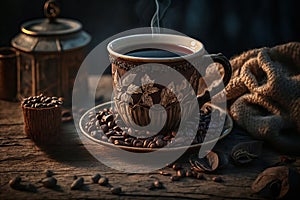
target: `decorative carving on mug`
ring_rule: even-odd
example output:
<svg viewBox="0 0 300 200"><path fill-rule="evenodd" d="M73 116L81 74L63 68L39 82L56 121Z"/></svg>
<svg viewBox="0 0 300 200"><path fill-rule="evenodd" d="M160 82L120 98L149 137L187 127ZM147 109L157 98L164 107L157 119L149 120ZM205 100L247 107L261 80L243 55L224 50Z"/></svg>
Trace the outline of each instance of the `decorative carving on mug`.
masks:
<svg viewBox="0 0 300 200"><path fill-rule="evenodd" d="M160 99L159 98L160 103L159 104L165 107L167 107L177 102L189 103L191 96L190 92L194 91L188 81L184 79L178 85L173 81L169 83L167 87L163 87L163 89L158 88L155 83L155 79L151 79L149 75L145 74L141 77L140 81L141 83L141 87L134 84L137 74L131 73L125 76L122 80L117 70L113 72L114 79L115 93L115 99L122 102L127 102L131 105L137 105L149 107L153 106L155 101L153 95L154 94L159 95ZM136 94L139 98L135 99L131 96ZM192 76L190 81L194 82L194 76Z"/></svg>

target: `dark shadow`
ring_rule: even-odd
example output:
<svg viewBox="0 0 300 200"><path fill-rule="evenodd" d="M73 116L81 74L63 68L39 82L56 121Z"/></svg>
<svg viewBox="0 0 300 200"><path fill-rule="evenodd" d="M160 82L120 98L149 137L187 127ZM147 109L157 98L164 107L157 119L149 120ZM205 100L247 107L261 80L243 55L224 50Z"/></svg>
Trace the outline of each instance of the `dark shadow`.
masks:
<svg viewBox="0 0 300 200"><path fill-rule="evenodd" d="M78 163L85 162L97 162L97 160L89 153L81 142L73 122L69 122L67 123L63 123L61 129L60 135L54 140L46 144L36 143L37 146L43 151L51 158L56 160L60 162L67 162L71 164L74 162L74 165L78 165Z"/></svg>

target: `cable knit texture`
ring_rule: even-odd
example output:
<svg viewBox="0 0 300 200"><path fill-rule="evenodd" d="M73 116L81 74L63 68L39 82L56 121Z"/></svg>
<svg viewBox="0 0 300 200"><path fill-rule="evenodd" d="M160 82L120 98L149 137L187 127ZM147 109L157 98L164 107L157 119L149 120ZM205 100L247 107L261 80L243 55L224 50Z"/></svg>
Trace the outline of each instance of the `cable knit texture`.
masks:
<svg viewBox="0 0 300 200"><path fill-rule="evenodd" d="M227 98L231 103L230 108L231 115L238 125L242 127L249 133L258 139L263 139L269 142L279 149L288 152L293 152L300 153L300 60L300 43L296 42L292 42L270 48L264 48L251 50L240 55L232 59L231 63L233 70L232 78L226 88L225 87ZM299 137L295 137L297 134Z"/></svg>

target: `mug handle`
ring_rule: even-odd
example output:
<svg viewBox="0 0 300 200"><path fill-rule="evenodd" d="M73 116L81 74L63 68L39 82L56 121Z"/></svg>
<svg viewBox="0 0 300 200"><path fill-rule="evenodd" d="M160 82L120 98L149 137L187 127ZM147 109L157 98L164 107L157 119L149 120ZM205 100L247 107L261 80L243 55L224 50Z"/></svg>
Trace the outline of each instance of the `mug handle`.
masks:
<svg viewBox="0 0 300 200"><path fill-rule="evenodd" d="M222 53L217 53L219 54L211 54L206 56L210 57L214 62L221 64L223 66L224 72L223 78L222 80L225 88L229 82L231 78L232 73L232 69L231 65L229 61ZM197 98L199 105L200 108L207 102L211 99L209 91L205 91L205 92L202 96L198 95ZM215 95L222 91L224 88L219 85L211 89L215 92L214 93L213 95Z"/></svg>

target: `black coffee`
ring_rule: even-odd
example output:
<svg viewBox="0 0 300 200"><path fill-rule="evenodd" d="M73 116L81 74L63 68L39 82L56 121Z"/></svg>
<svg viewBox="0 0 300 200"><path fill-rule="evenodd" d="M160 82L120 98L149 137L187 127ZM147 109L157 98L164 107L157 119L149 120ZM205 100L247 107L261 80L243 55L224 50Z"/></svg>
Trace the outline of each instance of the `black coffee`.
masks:
<svg viewBox="0 0 300 200"><path fill-rule="evenodd" d="M192 51L186 48L178 46L172 45L168 46L162 46L162 49L148 48L140 49L128 52L126 55L133 56L133 57L152 58L165 58L178 57L193 53ZM165 49L167 50L162 50Z"/></svg>

